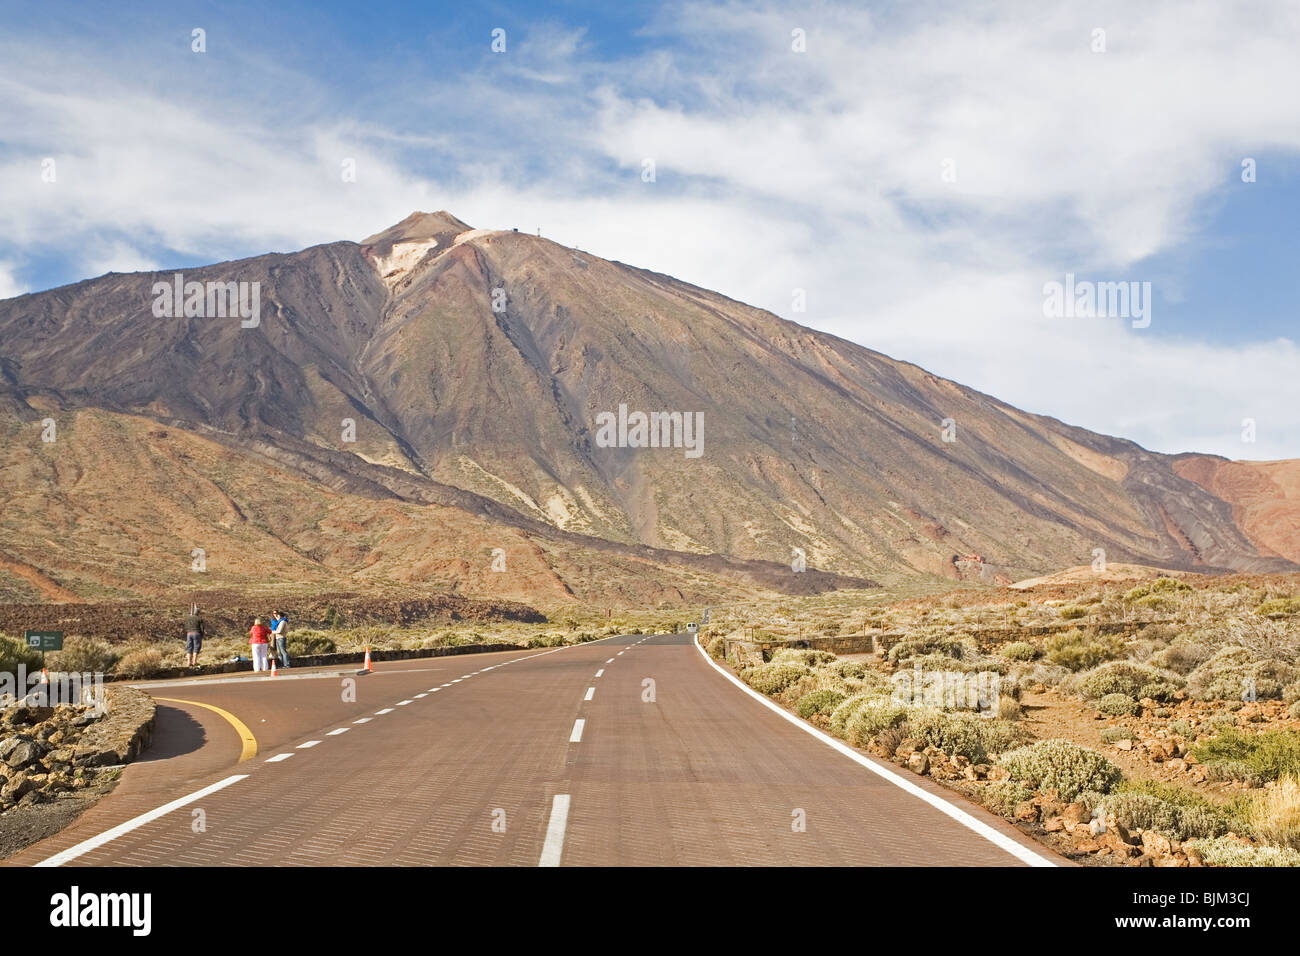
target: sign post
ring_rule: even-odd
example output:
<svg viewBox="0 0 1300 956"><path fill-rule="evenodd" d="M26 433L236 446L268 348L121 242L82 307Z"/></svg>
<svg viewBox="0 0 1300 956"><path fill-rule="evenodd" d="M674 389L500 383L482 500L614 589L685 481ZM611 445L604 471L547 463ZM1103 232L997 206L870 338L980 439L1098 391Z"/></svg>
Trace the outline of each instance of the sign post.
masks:
<svg viewBox="0 0 1300 956"><path fill-rule="evenodd" d="M63 649L64 632L57 631L25 630L24 635L25 642L29 648L42 651L42 668L45 668L45 651L59 651Z"/></svg>

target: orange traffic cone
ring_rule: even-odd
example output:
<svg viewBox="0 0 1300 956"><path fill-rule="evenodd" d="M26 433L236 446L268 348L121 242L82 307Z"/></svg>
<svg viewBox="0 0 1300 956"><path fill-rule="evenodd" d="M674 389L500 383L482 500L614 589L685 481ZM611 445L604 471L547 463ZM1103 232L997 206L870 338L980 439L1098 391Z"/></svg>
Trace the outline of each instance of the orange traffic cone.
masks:
<svg viewBox="0 0 1300 956"><path fill-rule="evenodd" d="M270 657L271 664L270 671L270 677L277 677L277 658L273 653Z"/></svg>
<svg viewBox="0 0 1300 956"><path fill-rule="evenodd" d="M368 672L368 673L373 671L371 661L370 648L366 645L363 667L363 671Z"/></svg>
<svg viewBox="0 0 1300 956"><path fill-rule="evenodd" d="M50 684L47 669L43 667L41 674L41 684Z"/></svg>

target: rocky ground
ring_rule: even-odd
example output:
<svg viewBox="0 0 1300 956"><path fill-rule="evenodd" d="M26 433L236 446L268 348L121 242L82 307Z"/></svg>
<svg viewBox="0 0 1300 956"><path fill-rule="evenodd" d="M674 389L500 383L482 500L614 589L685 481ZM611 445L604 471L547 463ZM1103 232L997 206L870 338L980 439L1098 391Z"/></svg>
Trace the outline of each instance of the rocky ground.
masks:
<svg viewBox="0 0 1300 956"><path fill-rule="evenodd" d="M106 708L98 710L83 706L61 705L54 707L19 704L0 711L0 859L61 829L115 786L123 764L135 758L148 743L154 718L154 704L146 694L128 687L110 689Z"/></svg>

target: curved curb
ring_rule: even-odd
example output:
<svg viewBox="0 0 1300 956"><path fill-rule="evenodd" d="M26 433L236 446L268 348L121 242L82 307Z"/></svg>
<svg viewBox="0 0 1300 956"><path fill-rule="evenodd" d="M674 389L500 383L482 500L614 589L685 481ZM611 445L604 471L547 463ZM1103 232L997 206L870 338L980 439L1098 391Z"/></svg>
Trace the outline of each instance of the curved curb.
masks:
<svg viewBox="0 0 1300 956"><path fill-rule="evenodd" d="M1058 863L1028 848L951 803L906 779L891 770L868 759L846 744L811 726L753 689L728 672L709 656L697 639L692 639L691 643L711 667L733 684L787 721L883 779L925 802L1025 864L1037 867L1057 867Z"/></svg>
<svg viewBox="0 0 1300 956"><path fill-rule="evenodd" d="M229 723L234 729L241 739L241 754L238 762L241 763L257 755L258 751L257 741L249 728L233 714L217 706L198 701L157 696L155 700L181 704L199 707L216 713Z"/></svg>

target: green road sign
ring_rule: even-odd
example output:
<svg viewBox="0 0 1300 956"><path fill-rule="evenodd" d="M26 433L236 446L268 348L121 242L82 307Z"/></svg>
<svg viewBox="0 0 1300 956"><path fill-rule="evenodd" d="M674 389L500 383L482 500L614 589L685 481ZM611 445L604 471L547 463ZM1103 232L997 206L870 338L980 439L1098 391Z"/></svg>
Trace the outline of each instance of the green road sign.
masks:
<svg viewBox="0 0 1300 956"><path fill-rule="evenodd" d="M60 631L48 631L26 630L24 634L26 644L32 649L43 651L62 651L64 634Z"/></svg>

